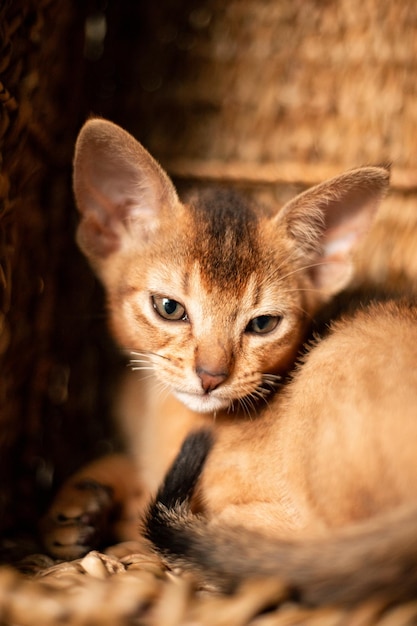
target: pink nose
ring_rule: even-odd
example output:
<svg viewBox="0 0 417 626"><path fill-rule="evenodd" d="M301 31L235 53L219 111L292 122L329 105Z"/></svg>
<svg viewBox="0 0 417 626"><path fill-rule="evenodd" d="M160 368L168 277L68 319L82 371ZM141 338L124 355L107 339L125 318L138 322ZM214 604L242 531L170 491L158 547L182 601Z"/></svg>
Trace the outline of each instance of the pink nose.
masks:
<svg viewBox="0 0 417 626"><path fill-rule="evenodd" d="M221 372L216 373L209 372L199 367L196 371L201 381L202 386L203 390L207 393L217 388L227 377L227 373Z"/></svg>

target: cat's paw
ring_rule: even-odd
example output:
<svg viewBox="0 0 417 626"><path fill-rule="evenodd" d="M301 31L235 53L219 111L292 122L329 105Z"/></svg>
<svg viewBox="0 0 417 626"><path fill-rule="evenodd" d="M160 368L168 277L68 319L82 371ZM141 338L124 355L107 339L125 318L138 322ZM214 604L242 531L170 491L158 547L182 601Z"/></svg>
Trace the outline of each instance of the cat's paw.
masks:
<svg viewBox="0 0 417 626"><path fill-rule="evenodd" d="M99 547L109 532L111 515L114 508L112 489L93 480L86 479L66 483L56 497L40 524L41 540L48 553L56 558L63 559L74 559L82 556L91 549Z"/></svg>

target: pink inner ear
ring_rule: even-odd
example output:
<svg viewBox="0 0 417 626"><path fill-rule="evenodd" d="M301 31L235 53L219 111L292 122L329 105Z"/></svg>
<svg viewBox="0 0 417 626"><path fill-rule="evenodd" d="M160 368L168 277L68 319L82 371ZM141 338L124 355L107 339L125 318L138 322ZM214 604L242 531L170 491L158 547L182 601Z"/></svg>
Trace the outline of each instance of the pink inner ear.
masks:
<svg viewBox="0 0 417 626"><path fill-rule="evenodd" d="M81 211L87 213L91 211L97 212L104 225L114 220L124 222L132 214L139 215L143 210L148 218L158 210L158 180L147 174L146 169L142 168L136 158L132 161L128 161L125 154L118 159L100 150L96 154L93 145L90 156L83 170L83 176L85 184L84 191L84 206L80 206Z"/></svg>
<svg viewBox="0 0 417 626"><path fill-rule="evenodd" d="M120 248L120 240L115 231L110 228L104 228L101 222L94 217L94 215L89 215L82 219L77 232L77 240L80 247L88 256L105 258L114 253Z"/></svg>
<svg viewBox="0 0 417 626"><path fill-rule="evenodd" d="M323 244L323 255L326 257L332 257L339 254L347 253L354 248L356 242L369 228L376 206L369 202L362 210L350 211L346 215L338 216L338 220L332 219L329 220L330 224L326 229Z"/></svg>
<svg viewBox="0 0 417 626"><path fill-rule="evenodd" d="M347 284L352 276L353 272L353 263L347 261L347 257L346 253L336 253L329 255L323 260L318 262L316 266L311 268L311 274L315 287L319 290L323 292L323 296L327 294L329 296L337 293L343 289Z"/></svg>
<svg viewBox="0 0 417 626"><path fill-rule="evenodd" d="M324 248L324 252L323 256L329 258L336 257L340 254L344 254L350 250L353 246L357 238L357 233L350 231L343 233L333 233L330 236L326 241Z"/></svg>
<svg viewBox="0 0 417 626"><path fill-rule="evenodd" d="M147 151L129 134L117 126L104 120L91 120L85 124L78 138L74 162L74 190L78 207L82 216L79 232L80 244L87 255L107 256L121 247L133 235L138 242L154 230L158 222L160 210L164 203L172 204L176 199L176 192L169 178Z"/></svg>
<svg viewBox="0 0 417 626"><path fill-rule="evenodd" d="M315 267L311 267L311 276L316 287L329 295L335 294L345 287L350 279L354 270L352 252L359 239L364 235L369 228L378 206L388 185L388 172L381 168L363 168L346 173L303 193L288 205L286 211L290 221L292 213L298 225L296 229L291 229L297 240L300 235L301 246L306 244L302 236L303 230L300 225L309 227L311 235L310 258ZM321 215L323 221L310 219L318 210Z"/></svg>
<svg viewBox="0 0 417 626"><path fill-rule="evenodd" d="M109 155L110 149L104 152L100 150L93 154L89 164L91 182L96 188L100 189L102 194L115 204L126 198L133 197L139 199L147 195L149 191L156 192L162 183L157 175L146 164L146 159L130 152L126 154L120 149ZM141 150L145 149L138 144ZM150 160L151 155L147 155Z"/></svg>
<svg viewBox="0 0 417 626"><path fill-rule="evenodd" d="M367 204L356 211L352 211L345 216L338 209L338 221L331 219L334 225L326 228L322 242L322 251L319 261L320 265L313 270L313 278L317 287L329 293L337 293L346 286L353 273L353 266L352 253L357 242L368 229L374 212L372 204Z"/></svg>

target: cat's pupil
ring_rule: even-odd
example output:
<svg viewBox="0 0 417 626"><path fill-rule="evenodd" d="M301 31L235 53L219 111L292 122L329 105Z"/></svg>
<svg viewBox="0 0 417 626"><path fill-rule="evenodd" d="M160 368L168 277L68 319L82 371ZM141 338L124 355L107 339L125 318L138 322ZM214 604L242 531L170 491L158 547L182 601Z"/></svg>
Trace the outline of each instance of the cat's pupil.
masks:
<svg viewBox="0 0 417 626"><path fill-rule="evenodd" d="M282 318L279 316L262 315L254 318L248 325L245 331L258 334L265 334L273 331L278 325Z"/></svg>
<svg viewBox="0 0 417 626"><path fill-rule="evenodd" d="M169 299L165 298L164 300L163 298L163 305L164 309L167 314L167 315L171 315L175 313L178 307L178 303L174 300Z"/></svg>

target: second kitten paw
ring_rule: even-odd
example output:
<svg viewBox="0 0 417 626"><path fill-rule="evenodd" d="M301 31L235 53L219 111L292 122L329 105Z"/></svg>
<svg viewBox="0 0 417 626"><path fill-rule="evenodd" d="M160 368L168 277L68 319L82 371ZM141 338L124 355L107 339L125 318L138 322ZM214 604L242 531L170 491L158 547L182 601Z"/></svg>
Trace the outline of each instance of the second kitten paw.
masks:
<svg viewBox="0 0 417 626"><path fill-rule="evenodd" d="M82 556L91 549L98 547L105 539L110 529L110 520L114 505L111 488L89 479L84 479L65 484L56 497L40 524L41 539L48 553L57 559L74 559Z"/></svg>

